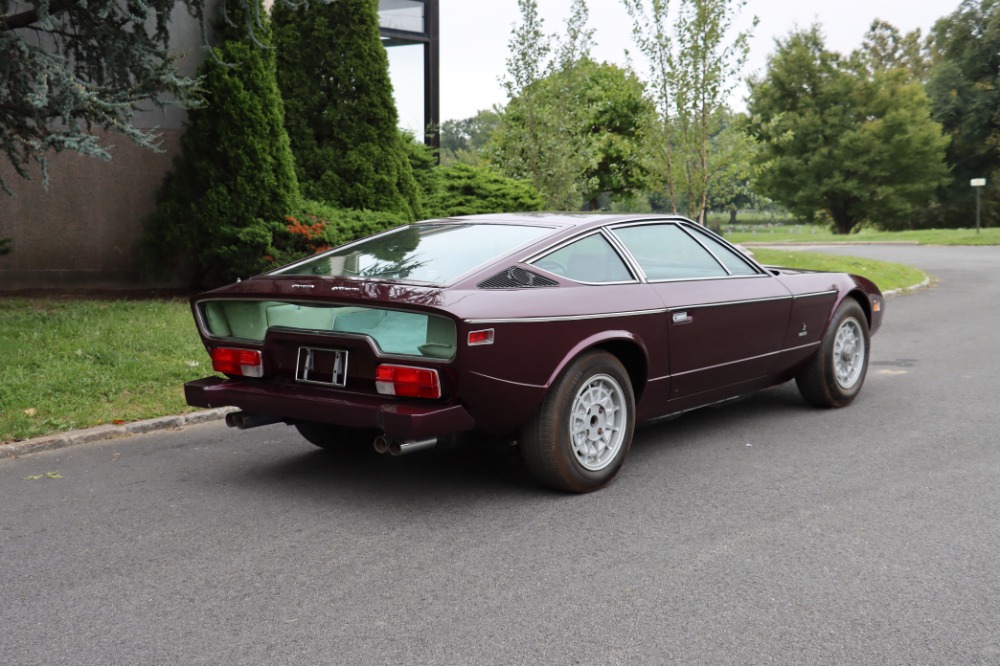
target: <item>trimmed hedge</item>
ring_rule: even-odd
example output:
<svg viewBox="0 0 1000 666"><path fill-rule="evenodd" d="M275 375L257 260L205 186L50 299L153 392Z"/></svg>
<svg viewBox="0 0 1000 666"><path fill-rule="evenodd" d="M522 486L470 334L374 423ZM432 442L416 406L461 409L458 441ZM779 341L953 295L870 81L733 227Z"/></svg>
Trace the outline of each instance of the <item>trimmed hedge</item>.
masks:
<svg viewBox="0 0 1000 666"><path fill-rule="evenodd" d="M486 167L478 167L462 164L435 168L436 183L435 190L426 194L426 208L431 217L439 217L504 212L539 211L543 209L543 201L537 190L527 181L504 177Z"/></svg>

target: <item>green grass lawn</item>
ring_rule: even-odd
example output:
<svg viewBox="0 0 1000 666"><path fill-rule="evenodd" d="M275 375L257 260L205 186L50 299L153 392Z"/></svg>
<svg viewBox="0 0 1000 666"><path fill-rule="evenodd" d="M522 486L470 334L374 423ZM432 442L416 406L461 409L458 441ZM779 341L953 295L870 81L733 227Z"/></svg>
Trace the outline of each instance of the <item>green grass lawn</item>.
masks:
<svg viewBox="0 0 1000 666"><path fill-rule="evenodd" d="M212 373L210 363L198 337L187 301L112 301L0 298L0 442L118 421L130 421L190 411L183 400L183 382Z"/></svg>
<svg viewBox="0 0 1000 666"><path fill-rule="evenodd" d="M883 292L891 290L907 288L920 283L926 278L926 274L915 268L901 264L854 257L848 257L809 252L776 250L761 248L750 248L758 262L769 265L806 269L853 273L871 279Z"/></svg>
<svg viewBox="0 0 1000 666"><path fill-rule="evenodd" d="M192 411L184 402L182 385L187 381L212 374L210 362L199 340L187 301L178 300L122 301L81 300L62 298L0 298L0 442L24 439L60 431L149 418ZM922 281L922 272L905 266L862 259L799 252L756 249L755 254L760 262L791 267L853 272L870 278L884 290L910 286Z"/></svg>
<svg viewBox="0 0 1000 666"><path fill-rule="evenodd" d="M731 233L723 226L726 239L735 243L805 243L857 242L866 243L889 242L908 242L926 245L1000 245L1000 228L983 228L978 235L975 229L944 229L885 232L870 230L864 230L844 236L831 233L827 227L803 225L781 226L756 225L752 226L738 226Z"/></svg>

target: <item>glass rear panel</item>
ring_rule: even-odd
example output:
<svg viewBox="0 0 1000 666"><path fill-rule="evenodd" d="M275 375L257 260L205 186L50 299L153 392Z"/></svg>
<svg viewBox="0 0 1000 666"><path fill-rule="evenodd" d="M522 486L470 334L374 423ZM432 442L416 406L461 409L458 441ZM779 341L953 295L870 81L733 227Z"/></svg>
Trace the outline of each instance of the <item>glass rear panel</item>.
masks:
<svg viewBox="0 0 1000 666"><path fill-rule="evenodd" d="M262 342L270 328L279 327L299 330L358 334L370 337L382 353L445 359L454 358L457 336L454 322L444 317L417 313L366 307L291 303L278 301L245 301L219 300L202 302L198 305L205 328L211 336Z"/></svg>
<svg viewBox="0 0 1000 666"><path fill-rule="evenodd" d="M274 274L322 276L408 281L436 284L445 284L457 277L525 243L549 233L551 229L542 227L487 224L429 224L406 227L323 254L285 269L279 270Z"/></svg>

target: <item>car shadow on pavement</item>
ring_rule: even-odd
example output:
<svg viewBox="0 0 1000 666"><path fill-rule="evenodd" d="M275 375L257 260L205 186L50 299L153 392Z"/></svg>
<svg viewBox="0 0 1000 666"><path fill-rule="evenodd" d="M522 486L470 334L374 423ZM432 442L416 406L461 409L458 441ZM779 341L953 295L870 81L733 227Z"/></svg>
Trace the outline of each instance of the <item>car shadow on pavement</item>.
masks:
<svg viewBox="0 0 1000 666"><path fill-rule="evenodd" d="M443 499L450 501L464 501L476 496L501 494L520 495L549 494L555 492L541 487L533 481L521 461L516 448L492 445L478 446L474 443L460 448L442 448L399 456L380 455L368 448L344 454L321 450L302 449L288 450L281 458L270 457L242 468L243 473L234 480L243 484L283 489L315 498L335 499L349 497L354 501L364 501L377 498L379 502L412 502L416 496L428 501Z"/></svg>
<svg viewBox="0 0 1000 666"><path fill-rule="evenodd" d="M483 497L573 497L568 494L546 488L533 481L515 446L475 441L456 447L442 447L400 456L378 455L369 446L346 453L314 449L289 428L277 431L280 439L268 442L265 456L245 459L242 466L231 468L228 482L250 487L256 491L269 490L296 498L339 503L402 503L448 501L468 502ZM744 400L689 412L674 420L642 427L637 431L626 468L634 464L656 463L672 451L689 446L701 446L727 431L749 427L752 420L789 417L811 409L804 403L792 383L755 394Z"/></svg>

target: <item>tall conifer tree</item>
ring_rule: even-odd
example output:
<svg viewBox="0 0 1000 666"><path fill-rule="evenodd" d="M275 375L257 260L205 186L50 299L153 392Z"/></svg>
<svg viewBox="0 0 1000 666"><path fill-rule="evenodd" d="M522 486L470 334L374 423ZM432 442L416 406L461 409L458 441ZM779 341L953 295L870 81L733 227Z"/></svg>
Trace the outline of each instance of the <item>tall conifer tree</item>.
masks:
<svg viewBox="0 0 1000 666"><path fill-rule="evenodd" d="M299 199L293 159L283 121L283 106L275 78L275 56L268 20L259 2L226 1L226 19L220 26L222 42L204 62L199 72L206 96L205 105L191 112L182 143L182 151L161 190L158 210L149 218L144 248L148 266L161 272L174 264L178 254L184 255L192 270L192 282L197 286L207 286L260 272L266 267L265 256L270 253L274 228L291 212Z"/></svg>
<svg viewBox="0 0 1000 666"><path fill-rule="evenodd" d="M286 123L299 178L305 196L345 208L398 212L413 219L420 215L419 193L398 128L398 118L389 77L387 55L380 39L376 0L338 0L334 2L312 2L298 10L277 4L273 12L278 60L278 81L286 106Z"/></svg>

